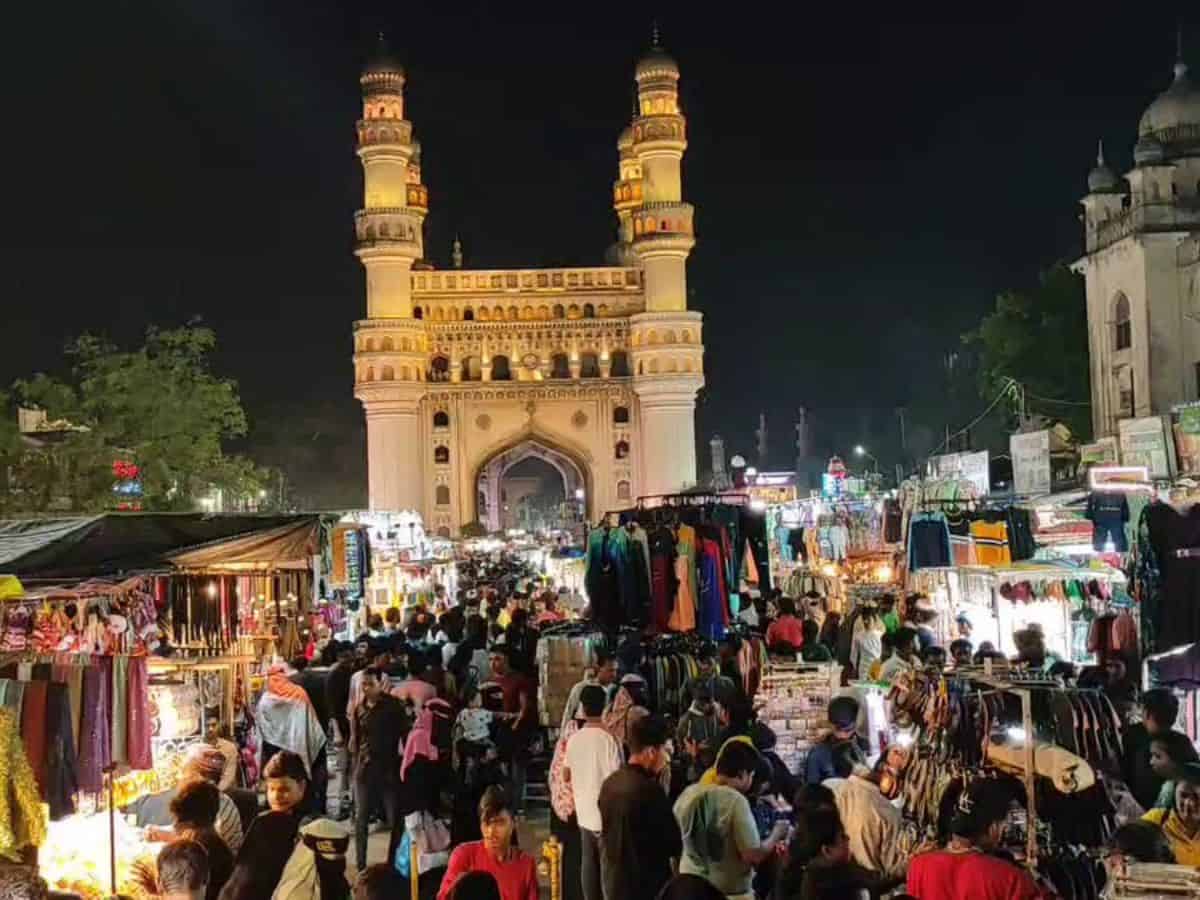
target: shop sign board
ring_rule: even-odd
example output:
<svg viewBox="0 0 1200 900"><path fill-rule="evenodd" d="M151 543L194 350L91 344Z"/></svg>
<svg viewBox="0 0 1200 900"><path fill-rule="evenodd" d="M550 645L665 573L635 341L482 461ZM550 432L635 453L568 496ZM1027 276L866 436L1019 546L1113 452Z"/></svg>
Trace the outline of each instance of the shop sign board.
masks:
<svg viewBox="0 0 1200 900"><path fill-rule="evenodd" d="M1142 418L1121 420L1118 424L1121 459L1122 464L1128 466L1146 466L1152 479L1167 479L1171 477L1172 456L1168 444L1163 419L1157 416Z"/></svg>
<svg viewBox="0 0 1200 900"><path fill-rule="evenodd" d="M1033 495L1049 493L1051 489L1051 471L1050 432L1046 430L1010 435L1010 450L1013 466L1013 489L1017 495Z"/></svg>
<svg viewBox="0 0 1200 900"><path fill-rule="evenodd" d="M989 452L985 450L976 452L943 454L932 457L929 463L930 475L937 479L955 478L970 482L977 490L980 496L987 496L990 492Z"/></svg>
<svg viewBox="0 0 1200 900"><path fill-rule="evenodd" d="M1080 457L1080 468L1084 469L1096 466L1112 466L1117 464L1119 459L1118 443L1116 437L1103 437L1092 443L1081 445L1079 449Z"/></svg>

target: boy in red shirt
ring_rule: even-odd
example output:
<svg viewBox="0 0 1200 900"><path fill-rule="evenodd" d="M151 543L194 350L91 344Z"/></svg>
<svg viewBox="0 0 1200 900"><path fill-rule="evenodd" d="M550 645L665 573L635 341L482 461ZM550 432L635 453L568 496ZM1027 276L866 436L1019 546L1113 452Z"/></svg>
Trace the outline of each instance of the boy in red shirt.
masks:
<svg viewBox="0 0 1200 900"><path fill-rule="evenodd" d="M501 900L538 900L539 896L535 859L512 845L516 830L516 822L510 801L501 787L493 785L486 789L478 805L483 841L463 843L452 852L436 900L448 900L452 895L455 884L465 875L472 872L486 872L494 877L499 887Z"/></svg>

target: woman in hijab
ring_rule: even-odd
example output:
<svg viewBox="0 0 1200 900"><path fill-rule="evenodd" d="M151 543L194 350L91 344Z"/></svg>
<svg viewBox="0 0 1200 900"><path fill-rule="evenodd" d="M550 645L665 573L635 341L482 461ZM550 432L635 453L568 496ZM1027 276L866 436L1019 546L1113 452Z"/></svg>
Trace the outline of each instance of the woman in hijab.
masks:
<svg viewBox="0 0 1200 900"><path fill-rule="evenodd" d="M441 698L436 698L425 703L405 743L401 766L396 815L392 832L387 859L392 860L405 832L405 817L413 813L438 813L442 789L452 778L450 743L454 719L450 704Z"/></svg>

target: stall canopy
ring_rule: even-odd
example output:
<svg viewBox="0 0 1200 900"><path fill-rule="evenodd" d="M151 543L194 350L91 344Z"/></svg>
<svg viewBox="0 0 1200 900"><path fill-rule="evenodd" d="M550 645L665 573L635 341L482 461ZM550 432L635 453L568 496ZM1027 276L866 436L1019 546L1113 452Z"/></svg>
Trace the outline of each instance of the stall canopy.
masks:
<svg viewBox="0 0 1200 900"><path fill-rule="evenodd" d="M311 565L311 556L319 551L321 517L316 515L281 515L131 514L116 513L89 517L32 519L0 521L0 571L28 579L80 579L136 572L169 571L178 568L304 568Z"/></svg>

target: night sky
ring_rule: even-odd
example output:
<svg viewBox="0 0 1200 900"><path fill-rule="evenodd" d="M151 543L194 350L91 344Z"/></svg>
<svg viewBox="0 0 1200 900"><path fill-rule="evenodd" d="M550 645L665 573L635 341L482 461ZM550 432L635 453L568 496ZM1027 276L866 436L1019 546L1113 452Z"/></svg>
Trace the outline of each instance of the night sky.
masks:
<svg viewBox="0 0 1200 900"><path fill-rule="evenodd" d="M894 409L929 388L938 356L953 348L1003 288L1029 284L1043 267L1080 251L1079 200L1100 136L1116 169L1128 168L1139 113L1170 81L1176 19L1162 8L1143 25L1092 4L995 5L982 21L900 19L912 6L848 4L845 18L788 7L670 4L551 4L256 2L249 0L148 0L73 7L45 4L6 11L3 241L0 274L5 306L0 383L61 365L64 339L89 328L131 341L150 323L174 326L198 314L219 334L218 371L238 379L253 427L246 448L262 461L284 463L306 504L329 507L365 501L364 427L352 393L351 324L365 309L362 269L352 254L352 214L361 202L361 173L354 151L359 69L381 27L408 70L407 111L423 147L423 175L431 194L426 253L446 267L454 233L461 233L469 268L598 264L616 229L610 202L618 132L630 120L633 67L657 16L665 46L680 62L690 144L684 165L684 198L695 205L698 242L689 266L691 305L705 313L707 387L701 397L697 433L707 461L707 437L720 431L732 451L751 451L758 410L768 413L773 465L790 466L793 410L809 406L816 451L823 455L865 442L889 463L898 441ZM1194 71L1200 68L1200 17L1184 27Z"/></svg>

